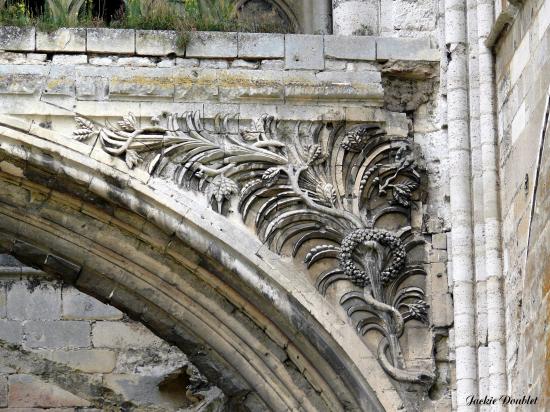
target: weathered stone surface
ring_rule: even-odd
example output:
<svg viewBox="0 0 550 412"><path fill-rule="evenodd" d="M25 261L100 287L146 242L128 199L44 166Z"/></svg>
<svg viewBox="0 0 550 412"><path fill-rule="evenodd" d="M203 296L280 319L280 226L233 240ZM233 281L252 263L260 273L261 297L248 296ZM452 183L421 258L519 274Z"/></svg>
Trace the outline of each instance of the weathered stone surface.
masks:
<svg viewBox="0 0 550 412"><path fill-rule="evenodd" d="M0 319L2 318L6 318L7 314L7 295L6 284L0 283Z"/></svg>
<svg viewBox="0 0 550 412"><path fill-rule="evenodd" d="M158 388L162 381L162 377L146 377L133 374L112 374L107 377L105 381L106 385L115 391L122 394L126 397L133 399L140 405L154 405L159 407L176 406L182 408L188 405L189 401L182 390L179 394L164 394L163 391L159 391Z"/></svg>
<svg viewBox="0 0 550 412"><path fill-rule="evenodd" d="M297 69L320 70L324 69L323 44L323 40L322 36L304 35L285 35L285 69Z"/></svg>
<svg viewBox="0 0 550 412"><path fill-rule="evenodd" d="M88 59L87 55L84 54L80 55L69 55L57 54L53 56L52 62L53 64L64 65L73 65L86 64L88 63Z"/></svg>
<svg viewBox="0 0 550 412"><path fill-rule="evenodd" d="M88 295L82 293L71 287L65 287L63 290L63 319L80 320L116 320L122 318L122 312L111 306L102 303Z"/></svg>
<svg viewBox="0 0 550 412"><path fill-rule="evenodd" d="M36 320L40 319L47 320L53 320L60 319L61 315L61 289L60 285L48 283L42 283L38 281L28 281L24 282L18 282L10 286L7 293L7 315L9 319L22 320L27 320L31 319Z"/></svg>
<svg viewBox="0 0 550 412"><path fill-rule="evenodd" d="M62 28L52 32L46 32L38 31L36 34L36 51L42 51L67 52L86 52L86 29L82 28Z"/></svg>
<svg viewBox="0 0 550 412"><path fill-rule="evenodd" d="M5 26L0 28L0 50L35 51L35 28L15 27Z"/></svg>
<svg viewBox="0 0 550 412"><path fill-rule="evenodd" d="M155 56L166 56L173 53L179 56L183 56L186 50L177 48L177 33L173 31L145 30L136 30L136 52L138 55Z"/></svg>
<svg viewBox="0 0 550 412"><path fill-rule="evenodd" d="M432 247L435 249L447 249L447 233L438 233L432 235Z"/></svg>
<svg viewBox="0 0 550 412"><path fill-rule="evenodd" d="M91 342L90 331L90 323L85 321L29 321L24 324L24 329L26 336L26 340L25 344L30 348L61 349L59 348L80 348L89 347Z"/></svg>
<svg viewBox="0 0 550 412"><path fill-rule="evenodd" d="M237 33L221 32L190 32L190 37L186 49L185 57L193 57L226 58L237 57L238 53L237 44Z"/></svg>
<svg viewBox="0 0 550 412"><path fill-rule="evenodd" d="M254 69L258 69L260 65L260 62L254 61L249 61L241 59L238 59L231 62L231 68L235 68Z"/></svg>
<svg viewBox="0 0 550 412"><path fill-rule="evenodd" d="M23 328L20 321L16 321L4 319L0 319L0 340L15 344L21 343L23 336Z"/></svg>
<svg viewBox="0 0 550 412"><path fill-rule="evenodd" d="M199 59L191 58L178 58L180 57L176 58L176 65L182 67L198 67L199 65Z"/></svg>
<svg viewBox="0 0 550 412"><path fill-rule="evenodd" d="M111 98L136 98L140 97L161 98L172 98L174 95L174 82L171 71L167 73L162 71L167 69L134 68L113 76L109 80L109 94Z"/></svg>
<svg viewBox="0 0 550 412"><path fill-rule="evenodd" d="M8 381L9 385L8 406L16 408L41 407L51 408L49 407L85 407L91 405L88 401L77 396L55 385L43 381L31 375L21 375L10 375Z"/></svg>
<svg viewBox="0 0 550 412"><path fill-rule="evenodd" d="M108 373L112 372L116 364L116 355L114 351L103 349L78 349L76 350L38 350L37 353L49 360L64 364L74 369L88 373Z"/></svg>
<svg viewBox="0 0 550 412"><path fill-rule="evenodd" d="M430 61L439 61L440 57L440 54L438 50L431 47L430 40L427 38L412 39L394 38L382 38L380 37L376 39L376 60L388 60L392 59L397 60Z"/></svg>
<svg viewBox="0 0 550 412"><path fill-rule="evenodd" d="M140 324L132 324L107 321L103 321L94 323L92 332L93 338L93 345L97 348L127 348L131 347L136 348L159 345L162 344L162 340L149 332L145 327Z"/></svg>
<svg viewBox="0 0 550 412"><path fill-rule="evenodd" d="M135 30L96 28L92 29L87 29L87 52L122 54L135 54Z"/></svg>
<svg viewBox="0 0 550 412"><path fill-rule="evenodd" d="M324 52L326 57L338 59L361 60L376 60L376 41L374 37L360 36L330 36L324 35Z"/></svg>
<svg viewBox="0 0 550 412"><path fill-rule="evenodd" d="M278 34L268 33L264 34L256 33L238 33L238 57L243 58L257 59L268 58L283 58L285 51L285 38L283 34Z"/></svg>
<svg viewBox="0 0 550 412"><path fill-rule="evenodd" d="M7 377L5 376L0 376L0 407L6 407L8 406L8 402L7 398L8 394L8 384Z"/></svg>
<svg viewBox="0 0 550 412"><path fill-rule="evenodd" d="M264 70L283 70L285 66L285 64L284 60L275 59L273 60L262 60L261 63L261 69Z"/></svg>
<svg viewBox="0 0 550 412"><path fill-rule="evenodd" d="M143 67L155 67L156 63L150 59L149 58L139 57L121 57L117 59L116 64L118 66Z"/></svg>
<svg viewBox="0 0 550 412"><path fill-rule="evenodd" d="M283 78L281 73L266 71L230 70L219 74L219 87L220 101L226 102L247 99L255 99L278 100L282 101L283 97Z"/></svg>
<svg viewBox="0 0 550 412"><path fill-rule="evenodd" d="M229 65L228 61L227 60L219 59L201 59L199 63L199 67L203 68L218 69L227 69Z"/></svg>
<svg viewBox="0 0 550 412"><path fill-rule="evenodd" d="M196 70L185 68L176 67L174 74L174 83L175 89L174 93L175 101L189 101L193 102L200 101L218 101L219 97L218 80L218 71L211 69Z"/></svg>

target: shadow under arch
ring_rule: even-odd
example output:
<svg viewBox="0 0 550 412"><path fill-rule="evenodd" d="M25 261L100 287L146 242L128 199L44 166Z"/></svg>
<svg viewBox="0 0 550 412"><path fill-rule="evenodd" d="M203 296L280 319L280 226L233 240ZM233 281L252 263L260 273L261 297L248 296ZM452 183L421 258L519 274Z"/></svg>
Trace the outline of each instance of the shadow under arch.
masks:
<svg viewBox="0 0 550 412"><path fill-rule="evenodd" d="M0 250L11 253L24 263L61 277L83 291L119 308L166 340L179 346L210 381L220 387L228 397L252 410L286 410L327 411L350 410L376 411L390 408L400 401L377 361L361 342L352 327L327 308L327 304L311 285L291 276L296 267L289 267L268 251L260 250L261 244L241 228L233 227L222 217L209 210L195 210L190 200L164 198L137 179L91 158L84 152L92 148L23 121L1 116L0 121Z"/></svg>

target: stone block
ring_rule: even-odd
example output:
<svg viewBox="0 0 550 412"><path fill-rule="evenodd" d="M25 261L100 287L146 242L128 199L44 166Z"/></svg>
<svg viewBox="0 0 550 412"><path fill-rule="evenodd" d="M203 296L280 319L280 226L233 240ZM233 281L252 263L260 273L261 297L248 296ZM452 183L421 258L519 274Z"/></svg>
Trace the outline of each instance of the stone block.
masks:
<svg viewBox="0 0 550 412"><path fill-rule="evenodd" d="M103 349L79 349L75 350L39 350L35 352L41 356L52 361L65 364L74 369L87 373L108 373L112 372L116 364L116 355L114 351Z"/></svg>
<svg viewBox="0 0 550 412"><path fill-rule="evenodd" d="M324 51L325 57L329 58L351 60L376 60L376 41L374 37L362 36L340 36L324 35Z"/></svg>
<svg viewBox="0 0 550 412"><path fill-rule="evenodd" d="M89 59L89 63L93 65L104 66L108 66L113 65L116 60L116 58L110 57L92 57Z"/></svg>
<svg viewBox="0 0 550 412"><path fill-rule="evenodd" d="M142 348L162 345L163 341L152 333L143 325L135 323L128 323L109 321L96 322L93 326L92 335L93 346L97 348Z"/></svg>
<svg viewBox="0 0 550 412"><path fill-rule="evenodd" d="M122 57L117 59L116 65L119 66L142 67L156 67L156 63L150 59L145 57Z"/></svg>
<svg viewBox="0 0 550 412"><path fill-rule="evenodd" d="M35 51L35 29L33 28L5 26L6 27L0 27L0 50L15 51Z"/></svg>
<svg viewBox="0 0 550 412"><path fill-rule="evenodd" d="M76 82L76 93L77 99L82 100L94 100L99 101L106 100L108 93L108 79L100 77L86 77L79 77Z"/></svg>
<svg viewBox="0 0 550 412"><path fill-rule="evenodd" d="M266 33L238 33L238 57L243 58L257 59L270 58L284 58L285 43L284 34Z"/></svg>
<svg viewBox="0 0 550 412"><path fill-rule="evenodd" d="M238 52L237 39L237 33L229 32L191 32L190 35L189 41L186 48L186 57L199 57L222 58L228 58L237 57Z"/></svg>
<svg viewBox="0 0 550 412"><path fill-rule="evenodd" d="M431 48L431 44L428 38L409 39L401 38L393 38L385 37L376 39L376 60L401 60L424 61L440 61L440 55L437 49Z"/></svg>
<svg viewBox="0 0 550 412"><path fill-rule="evenodd" d="M260 65L260 62L254 61L249 61L241 59L237 59L231 62L231 68L253 69L258 69Z"/></svg>
<svg viewBox="0 0 550 412"><path fill-rule="evenodd" d="M185 49L177 48L177 33L173 31L151 30L136 30L136 54L140 55L155 56L166 56L170 54L175 54L182 57L185 53Z"/></svg>
<svg viewBox="0 0 550 412"><path fill-rule="evenodd" d="M58 349L81 348L89 347L91 342L90 335L90 323L85 321L29 321L24 324L24 329L26 336L26 345L30 348Z"/></svg>
<svg viewBox="0 0 550 412"><path fill-rule="evenodd" d="M175 66L175 58L163 58L162 60L157 63L157 67L164 68L171 67Z"/></svg>
<svg viewBox="0 0 550 412"><path fill-rule="evenodd" d="M53 56L52 61L53 64L62 65L75 65L86 64L88 63L88 59L87 55L67 55L59 54Z"/></svg>
<svg viewBox="0 0 550 412"><path fill-rule="evenodd" d="M285 69L320 70L324 69L323 36L294 34L285 35Z"/></svg>
<svg viewBox="0 0 550 412"><path fill-rule="evenodd" d="M447 233L438 233L432 235L432 247L435 249L447 249Z"/></svg>
<svg viewBox="0 0 550 412"><path fill-rule="evenodd" d="M122 318L123 314L117 309L111 306L107 305L88 295L82 293L72 287L67 287L63 289L63 297L62 301L63 309L63 319L80 320L117 320Z"/></svg>
<svg viewBox="0 0 550 412"><path fill-rule="evenodd" d="M23 336L23 328L20 322L16 321L8 320L4 319L0 319L0 340L15 344L20 344L22 340Z"/></svg>
<svg viewBox="0 0 550 412"><path fill-rule="evenodd" d="M264 70L283 70L285 65L285 64L284 60L281 60L278 59L274 60L262 60L261 63L261 69Z"/></svg>
<svg viewBox="0 0 550 412"><path fill-rule="evenodd" d="M45 62L47 59L47 54L43 53L28 53L27 56L27 60L30 62L28 63L37 64L41 62Z"/></svg>
<svg viewBox="0 0 550 412"><path fill-rule="evenodd" d="M174 94L174 84L171 69L151 68L132 68L126 72L114 75L109 80L109 92L110 98L133 98L137 97L146 98L173 98Z"/></svg>
<svg viewBox="0 0 550 412"><path fill-rule="evenodd" d="M130 54L135 54L135 31L130 29L118 29L96 28L87 29L87 51L97 53Z"/></svg>
<svg viewBox="0 0 550 412"><path fill-rule="evenodd" d="M346 70L347 65L347 61L327 59L329 60L325 60L325 69L328 70L342 70L340 71Z"/></svg>
<svg viewBox="0 0 550 412"><path fill-rule="evenodd" d="M341 84L345 83L352 84L356 84L360 86L369 83L381 83L381 73L376 71L356 72L323 71L316 74L317 80L321 82Z"/></svg>
<svg viewBox="0 0 550 412"><path fill-rule="evenodd" d="M227 60L219 59L209 59L205 60L200 60L199 67L203 68L218 69L227 69L228 67L228 62Z"/></svg>
<svg viewBox="0 0 550 412"><path fill-rule="evenodd" d="M70 52L86 52L86 29L82 28L61 28L50 33L38 31L36 34L36 50L41 51Z"/></svg>
<svg viewBox="0 0 550 412"><path fill-rule="evenodd" d="M185 67L198 67L199 65L199 60L195 58L178 58L180 57L176 58L176 66Z"/></svg>
<svg viewBox="0 0 550 412"><path fill-rule="evenodd" d="M219 97L218 82L218 70L206 69L196 70L188 68L180 68L176 66L176 70L174 73L175 97L175 101L189 101L193 102L200 101L217 101Z"/></svg>
<svg viewBox="0 0 550 412"><path fill-rule="evenodd" d="M283 77L281 72L269 71L229 70L219 73L219 93L220 101L227 102L237 101L242 99L275 100L283 101Z"/></svg>
<svg viewBox="0 0 550 412"><path fill-rule="evenodd" d="M85 407L90 406L89 402L53 384L40 380L37 376L19 374L17 375L10 375L8 379L9 388L8 401L9 408L20 408L41 407L45 408L60 407Z"/></svg>
<svg viewBox="0 0 550 412"><path fill-rule="evenodd" d="M31 281L21 281L13 284L8 288L7 295L7 318L17 320L53 320L60 319L61 315L61 289L60 285L53 283L43 283Z"/></svg>
<svg viewBox="0 0 550 412"><path fill-rule="evenodd" d="M126 399L131 399L136 400L139 404L154 405L161 408L166 407L165 400L161 391L159 391L159 385L162 381L162 376L142 376L135 374L110 374L105 377L104 383L107 387L120 394ZM170 403L181 401L183 407L186 403L184 391L183 390L178 398L174 397Z"/></svg>

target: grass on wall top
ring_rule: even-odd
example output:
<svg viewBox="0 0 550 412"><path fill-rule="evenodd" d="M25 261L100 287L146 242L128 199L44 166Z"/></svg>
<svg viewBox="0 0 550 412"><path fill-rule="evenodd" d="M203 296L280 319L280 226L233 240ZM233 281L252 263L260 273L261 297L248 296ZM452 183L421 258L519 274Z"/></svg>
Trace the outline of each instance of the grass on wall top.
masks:
<svg viewBox="0 0 550 412"><path fill-rule="evenodd" d="M182 47L187 44L189 31L229 31L252 32L273 32L284 33L289 29L277 23L277 19L273 18L269 15L255 16L254 20L240 18L232 0L124 0L124 5L112 16L105 18L93 15L93 0L46 0L45 8L39 13L34 14L27 6L24 0L0 0L0 26L16 26L23 27L34 26L43 31L52 31L64 27L103 27L160 30L173 30L178 32L178 46Z"/></svg>

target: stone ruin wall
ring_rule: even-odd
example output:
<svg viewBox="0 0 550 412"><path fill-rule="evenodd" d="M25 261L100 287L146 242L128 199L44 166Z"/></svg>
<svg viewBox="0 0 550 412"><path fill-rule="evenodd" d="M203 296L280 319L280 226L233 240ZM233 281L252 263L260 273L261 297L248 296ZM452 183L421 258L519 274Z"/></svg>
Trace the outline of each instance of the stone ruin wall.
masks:
<svg viewBox="0 0 550 412"><path fill-rule="evenodd" d="M508 386L518 393L528 394L541 400L540 410L547 409L550 398L548 389L549 377L548 358L550 351L548 330L550 262L549 258L548 195L549 148L548 125L550 78L550 3L546 1L527 1L516 13L514 18L495 46L498 124L500 149L499 162L501 173L501 189L506 317L506 342ZM514 410L523 410L521 405Z"/></svg>
<svg viewBox="0 0 550 412"><path fill-rule="evenodd" d="M382 22L381 37L342 37L326 35L265 35L226 33L194 33L185 51L176 48L173 33L96 29L63 29L49 36L31 29L4 30L0 39L0 93L0 111L62 136L73 135L75 113L100 123L115 122L130 112L144 123L164 112L198 111L207 120L221 113L239 114L235 122L246 126L266 113L288 122L313 121L359 123L367 121L382 125L389 134L412 137L418 146L421 167L426 171L426 198L415 200L411 222L427 241L422 258L428 275L426 283L431 332L427 335L424 328L409 328L403 339L406 358L414 365L435 365L439 378L429 393L414 401L423 410L450 410L452 406L453 368L452 296L449 291L452 281L447 270L448 258L449 202L445 122L440 103L439 64L437 14L432 1L414 5L421 17L415 21L407 12L412 2L394 2L393 22ZM163 392L162 383L175 377L185 382L186 357L119 312L71 288L4 257L0 298L0 337L3 351L28 351L29 365L19 369L8 366L0 369L0 408L24 407L43 408L97 408L93 396L84 400L71 393L64 376L45 376L43 370L53 360L71 374L76 373L88 391L113 391L117 401L150 409L152 403L165 402L165 409L177 408L178 402L196 403L197 410L216 410L224 399L213 386L202 403L174 397L170 387ZM163 179L151 179L144 168L129 169L124 161L103 152L97 141L73 144L82 152L166 193L173 189ZM242 225L235 215L227 217L235 224ZM209 207L200 197L196 198L200 207ZM329 289L328 296L338 297L338 292ZM37 396L18 396L30 392Z"/></svg>

